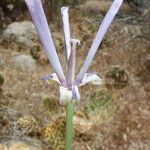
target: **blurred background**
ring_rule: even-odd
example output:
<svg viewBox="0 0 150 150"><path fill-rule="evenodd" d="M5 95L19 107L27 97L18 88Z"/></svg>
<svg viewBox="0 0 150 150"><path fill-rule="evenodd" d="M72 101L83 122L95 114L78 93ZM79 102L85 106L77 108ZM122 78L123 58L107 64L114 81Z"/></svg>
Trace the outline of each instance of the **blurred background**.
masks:
<svg viewBox="0 0 150 150"><path fill-rule="evenodd" d="M150 150L150 55L150 0L125 0L120 10L99 47L93 62L88 72L96 72L103 80L103 84L101 87L91 86L91 85L80 88L81 100L75 107L74 126L74 137L73 150ZM35 29L23 0L0 0L0 150L6 149L9 150L64 150L65 118L65 108L59 105L59 93L57 84L48 84L40 79L42 76L53 72L46 55L38 39ZM69 12L70 18L71 36L80 40L82 44L77 47L77 74L82 65L101 22L110 6L113 0L42 0L43 5L55 45L63 68L65 68L64 40L60 10L61 6L70 6Z"/></svg>

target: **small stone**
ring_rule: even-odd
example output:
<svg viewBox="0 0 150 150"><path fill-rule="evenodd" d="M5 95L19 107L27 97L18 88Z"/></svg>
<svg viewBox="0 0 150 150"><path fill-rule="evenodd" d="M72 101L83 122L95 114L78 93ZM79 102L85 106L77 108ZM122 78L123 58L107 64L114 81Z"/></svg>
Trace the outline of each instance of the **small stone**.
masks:
<svg viewBox="0 0 150 150"><path fill-rule="evenodd" d="M15 57L15 64L16 68L22 71L30 73L30 72L34 72L36 69L36 61L29 55L17 55L19 56Z"/></svg>

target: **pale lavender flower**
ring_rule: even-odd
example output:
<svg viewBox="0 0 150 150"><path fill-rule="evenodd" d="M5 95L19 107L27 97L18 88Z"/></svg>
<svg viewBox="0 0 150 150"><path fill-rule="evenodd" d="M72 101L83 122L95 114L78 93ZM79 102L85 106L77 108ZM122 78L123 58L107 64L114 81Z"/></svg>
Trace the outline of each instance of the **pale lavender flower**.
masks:
<svg viewBox="0 0 150 150"><path fill-rule="evenodd" d="M64 105L68 102L73 101L78 101L80 100L80 96L78 88L79 87L89 83L89 84L98 85L102 84L102 80L94 73L86 73L90 65L91 64L96 52L108 28L111 24L121 5L123 1L124 0L114 0L114 1L111 7L107 13L98 31L90 49L83 65L76 79L75 78L76 53L76 45L81 43L78 39L72 39L71 37L69 23L68 7L62 7L61 10L64 31L65 49L66 61L67 73L65 78L65 76L62 69L53 41L51 35L46 19L42 5L41 0L25 0L26 3L32 18L33 22L38 33L40 39L47 54L50 62L55 72L55 73L42 77L42 79L46 80L49 84L51 81L55 81L60 85L59 89L60 93L60 104Z"/></svg>

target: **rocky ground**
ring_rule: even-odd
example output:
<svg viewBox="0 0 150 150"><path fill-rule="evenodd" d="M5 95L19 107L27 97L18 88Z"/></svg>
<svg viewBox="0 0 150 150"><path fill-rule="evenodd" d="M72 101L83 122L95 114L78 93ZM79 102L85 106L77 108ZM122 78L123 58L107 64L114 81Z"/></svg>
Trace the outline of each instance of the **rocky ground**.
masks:
<svg viewBox="0 0 150 150"><path fill-rule="evenodd" d="M150 55L149 51L150 47L150 18L147 7L143 6L142 10L134 3L130 1L130 6L125 2L117 17L109 29L109 30L97 52L96 56L90 68L89 72L96 72L103 80L103 85L100 87L90 86L86 86L80 89L81 96L81 100L76 106L74 120L74 150L150 150L150 97ZM39 42L33 25L27 17L23 22L13 22L1 28L0 44L0 150L25 150L29 149L36 150L49 150L54 149L59 150L63 149L64 143L65 109L58 104L59 96L58 89L58 85L54 84L48 84L41 80L40 77L53 71L44 52L42 47ZM99 7L99 2L95 0L93 1L87 1L83 4L70 10L70 19L72 36L81 40L82 44L78 49L77 54L77 72L82 64L90 47L92 40L107 9L110 5L110 1L105 1L101 0L101 6ZM65 64L63 41L63 32L61 27L61 23L57 22L54 23L50 22L50 26L54 41L62 64Z"/></svg>

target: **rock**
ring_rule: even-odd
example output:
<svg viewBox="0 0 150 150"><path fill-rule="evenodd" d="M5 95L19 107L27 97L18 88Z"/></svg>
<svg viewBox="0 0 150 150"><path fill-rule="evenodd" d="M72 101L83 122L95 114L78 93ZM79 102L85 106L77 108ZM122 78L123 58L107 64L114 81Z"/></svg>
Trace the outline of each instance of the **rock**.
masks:
<svg viewBox="0 0 150 150"><path fill-rule="evenodd" d="M0 144L0 150L43 150L41 145L39 144L34 144L34 143L32 140L33 143L31 143L29 142L16 139L17 140L12 140L1 143Z"/></svg>
<svg viewBox="0 0 150 150"><path fill-rule="evenodd" d="M12 40L16 42L24 45L30 47L34 46L36 41L37 41L38 37L37 36L37 32L36 34L35 28L32 22L28 21L24 21L22 22L14 22L8 25L6 29L4 30L3 35L4 39L7 41L8 41Z"/></svg>
<svg viewBox="0 0 150 150"><path fill-rule="evenodd" d="M16 68L22 71L30 73L30 72L34 72L36 69L36 61L29 55L19 55L15 57L15 64Z"/></svg>

